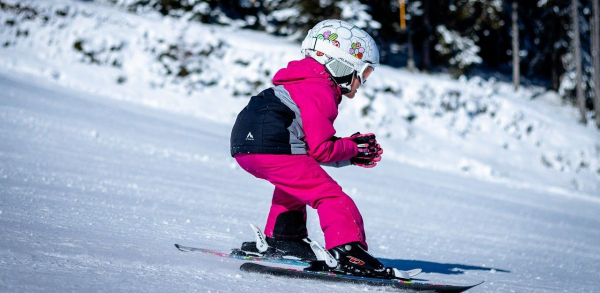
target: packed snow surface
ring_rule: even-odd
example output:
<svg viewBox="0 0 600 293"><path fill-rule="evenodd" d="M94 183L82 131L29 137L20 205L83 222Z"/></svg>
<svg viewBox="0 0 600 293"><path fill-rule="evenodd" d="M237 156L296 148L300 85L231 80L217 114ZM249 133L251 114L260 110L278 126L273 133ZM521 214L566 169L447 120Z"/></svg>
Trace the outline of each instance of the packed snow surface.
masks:
<svg viewBox="0 0 600 293"><path fill-rule="evenodd" d="M359 292L378 289L364 286L281 279L242 273L237 269L242 262L198 253L182 253L172 246L176 243L225 251L253 238L248 222L262 226L267 215L272 187L241 170L229 154L229 133L235 116L247 102L249 95L267 86L274 72L298 56L298 43L255 32L197 24L150 14L134 15L109 5L64 1L5 1L0 13L0 246L0 292L104 291L109 292L283 292ZM343 101L336 125L340 135L371 131L377 133L385 151L382 162L373 170L354 167L327 170L358 204L364 218L371 252L388 264L402 269L423 268L422 279L459 284L486 282L469 292L599 292L600 288L600 134L595 128L577 124L577 110L561 104L556 94L533 88L513 92L507 84L478 78L453 80L445 76L430 76L381 66L355 99ZM323 242L316 213L310 211L308 224L312 239Z"/></svg>

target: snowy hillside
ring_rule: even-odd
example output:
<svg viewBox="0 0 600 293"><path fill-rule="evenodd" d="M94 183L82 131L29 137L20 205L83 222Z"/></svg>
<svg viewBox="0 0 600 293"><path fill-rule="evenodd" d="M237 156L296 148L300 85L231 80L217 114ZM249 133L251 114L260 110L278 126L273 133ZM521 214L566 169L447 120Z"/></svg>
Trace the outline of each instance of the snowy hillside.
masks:
<svg viewBox="0 0 600 293"><path fill-rule="evenodd" d="M0 64L1 70L25 72L50 78L59 84L96 93L112 98L131 101L159 108L206 118L230 124L251 95L269 86L272 75L289 61L300 58L298 44L256 32L202 25L154 15L139 16L117 11L116 7L65 1L4 1L0 22L5 24L0 30L2 49ZM386 151L387 159L436 170L442 170L481 180L556 193L597 194L600 189L600 133L576 124L576 112L574 108L562 106L558 95L538 88L525 89L515 93L508 84L478 78L453 80L448 77L414 74L382 66L354 101L342 104L342 113L337 127L341 136L360 131L372 131L387 139Z"/></svg>
<svg viewBox="0 0 600 293"><path fill-rule="evenodd" d="M257 32L195 24L151 14L135 15L110 6L76 1L0 1L0 215L0 292L74 291L143 292L185 291L254 292L258 290L348 292L365 291L366 287L273 279L240 273L238 262L201 255L182 254L172 247L174 242L225 250L251 238L248 222L263 225L269 207L271 187L240 170L229 155L228 138L233 118L248 101L248 96L269 85L273 72L299 56L299 44ZM349 168L328 171L356 201L364 216L371 250L388 264L404 268L423 267L425 279L458 283L487 281L471 292L592 292L600 289L598 262L600 258L600 131L577 124L577 110L562 104L556 94L532 87L515 93L507 84L476 78L454 80L446 76L429 76L381 66L354 100L344 100L336 126L340 135L373 130L381 138L385 153L382 163L372 170ZM310 213L309 226L313 238L322 242L316 214Z"/></svg>

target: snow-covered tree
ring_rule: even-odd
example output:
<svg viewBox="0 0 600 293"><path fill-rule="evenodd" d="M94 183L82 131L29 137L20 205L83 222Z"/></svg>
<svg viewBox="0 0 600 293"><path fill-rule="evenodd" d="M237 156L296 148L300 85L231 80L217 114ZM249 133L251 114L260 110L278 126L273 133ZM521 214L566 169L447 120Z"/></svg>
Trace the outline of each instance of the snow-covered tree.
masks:
<svg viewBox="0 0 600 293"><path fill-rule="evenodd" d="M444 25L439 25L436 29L439 36L439 41L435 48L436 51L442 56L447 59L453 70L453 72L456 76L460 76L473 66L481 63L482 59L478 55L480 48L476 45L474 41L467 37L461 36L458 32L449 30Z"/></svg>

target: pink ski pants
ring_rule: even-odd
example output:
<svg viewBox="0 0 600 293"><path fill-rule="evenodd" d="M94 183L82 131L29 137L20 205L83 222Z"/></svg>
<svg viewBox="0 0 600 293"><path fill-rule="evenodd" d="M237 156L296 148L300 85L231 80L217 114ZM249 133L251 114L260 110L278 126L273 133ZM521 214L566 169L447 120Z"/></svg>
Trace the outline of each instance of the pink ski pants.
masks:
<svg viewBox="0 0 600 293"><path fill-rule="evenodd" d="M306 205L316 209L319 216L321 228L324 234L327 249L352 242L360 242L367 248L366 239L362 217L354 202L314 159L306 155L243 154L236 154L235 158L239 165L248 172L258 178L266 180L275 185L270 211L264 233L271 238L278 214L289 211L302 211L306 217Z"/></svg>

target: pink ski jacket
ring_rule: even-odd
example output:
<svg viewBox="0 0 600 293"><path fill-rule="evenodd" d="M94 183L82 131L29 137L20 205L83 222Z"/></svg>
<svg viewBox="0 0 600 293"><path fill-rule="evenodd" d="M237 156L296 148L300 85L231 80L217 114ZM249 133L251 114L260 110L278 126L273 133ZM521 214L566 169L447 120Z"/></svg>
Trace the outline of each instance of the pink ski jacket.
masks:
<svg viewBox="0 0 600 293"><path fill-rule="evenodd" d="M308 154L316 160L323 163L345 161L355 156L358 152L356 143L348 139L339 139L333 136L336 134L333 124L338 114L338 106L341 102L342 98L340 89L330 78L323 65L311 58L306 58L299 61L289 62L288 66L278 71L272 80L275 85L283 85L299 108L301 113L303 129L306 135L305 140L308 145Z"/></svg>
<svg viewBox="0 0 600 293"><path fill-rule="evenodd" d="M349 159L355 156L358 151L357 145L348 138L335 137L336 132L333 125L338 113L338 106L342 99L340 89L330 78L323 65L310 58L306 58L301 60L289 62L288 66L278 71L273 78L274 87L266 90L252 98L248 106L239 114L233 129L231 139L231 151L232 155L239 153L301 154L307 154L320 163L338 163L333 166L342 166L349 165Z"/></svg>

